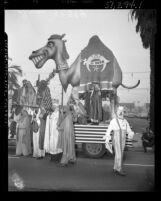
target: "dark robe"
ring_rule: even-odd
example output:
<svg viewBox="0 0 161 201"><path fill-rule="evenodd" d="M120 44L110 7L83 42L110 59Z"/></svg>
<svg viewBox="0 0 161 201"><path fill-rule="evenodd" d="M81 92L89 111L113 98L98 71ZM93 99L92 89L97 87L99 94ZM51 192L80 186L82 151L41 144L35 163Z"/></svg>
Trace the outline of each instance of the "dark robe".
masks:
<svg viewBox="0 0 161 201"><path fill-rule="evenodd" d="M85 105L84 105L87 115L87 119L90 119L90 100L91 92L86 91L84 95L85 103Z"/></svg>
<svg viewBox="0 0 161 201"><path fill-rule="evenodd" d="M101 93L99 93L99 91L94 90L91 96L90 109L90 116L91 122L98 122L102 121L102 104Z"/></svg>
<svg viewBox="0 0 161 201"><path fill-rule="evenodd" d="M42 118L40 118L40 122L39 135L39 149L43 150L44 148L44 140L45 134L46 122L46 118L48 114L46 113L44 113Z"/></svg>
<svg viewBox="0 0 161 201"><path fill-rule="evenodd" d="M12 138L15 134L16 136L16 124L18 124L14 121L12 121L10 127L10 131Z"/></svg>

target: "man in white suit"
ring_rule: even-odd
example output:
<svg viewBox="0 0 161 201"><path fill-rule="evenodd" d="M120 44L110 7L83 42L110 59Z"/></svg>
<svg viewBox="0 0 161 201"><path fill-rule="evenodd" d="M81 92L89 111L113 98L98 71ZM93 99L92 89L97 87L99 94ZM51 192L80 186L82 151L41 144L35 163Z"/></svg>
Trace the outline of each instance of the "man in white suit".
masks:
<svg viewBox="0 0 161 201"><path fill-rule="evenodd" d="M124 108L121 106L117 107L116 116L112 119L104 137L106 145L108 145L105 147L109 148L109 141L111 138L111 131L113 131L113 139L112 143L114 148L115 154L114 165L113 172L119 175L124 176L126 175L124 171L123 170L123 155L125 146L126 138L126 134L128 134L128 138L132 139L134 135L134 133L131 129L129 124L125 118L124 120Z"/></svg>

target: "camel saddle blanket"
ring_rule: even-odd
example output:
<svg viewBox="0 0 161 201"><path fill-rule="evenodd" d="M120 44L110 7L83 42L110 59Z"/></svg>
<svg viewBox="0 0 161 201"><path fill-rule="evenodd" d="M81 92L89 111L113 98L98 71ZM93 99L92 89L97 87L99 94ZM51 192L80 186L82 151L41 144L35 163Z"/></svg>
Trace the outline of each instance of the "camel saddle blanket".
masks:
<svg viewBox="0 0 161 201"><path fill-rule="evenodd" d="M99 38L98 36L93 36L89 41L88 45L81 52L81 57L80 84L79 93L83 93L88 89L89 91L93 83L99 83L101 88L101 90L113 90L112 86L114 78L114 75L116 78L116 72L117 68L120 68L118 63L111 50L105 46Z"/></svg>

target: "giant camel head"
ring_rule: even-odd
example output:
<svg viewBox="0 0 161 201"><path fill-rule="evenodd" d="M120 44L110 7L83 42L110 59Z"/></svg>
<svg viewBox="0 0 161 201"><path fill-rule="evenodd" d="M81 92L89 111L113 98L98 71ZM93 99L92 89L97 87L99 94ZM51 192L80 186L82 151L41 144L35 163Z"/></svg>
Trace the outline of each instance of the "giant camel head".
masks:
<svg viewBox="0 0 161 201"><path fill-rule="evenodd" d="M48 40L47 44L43 47L37 50L32 52L32 53L29 57L30 60L32 60L36 68L38 69L42 68L44 64L45 64L47 60L51 59L55 61L56 63L56 65L57 71L59 66L65 64L67 59L69 58L68 52L67 52L65 44L66 41L64 40L62 40L65 35L66 34L60 35L54 34L53 36L52 34Z"/></svg>

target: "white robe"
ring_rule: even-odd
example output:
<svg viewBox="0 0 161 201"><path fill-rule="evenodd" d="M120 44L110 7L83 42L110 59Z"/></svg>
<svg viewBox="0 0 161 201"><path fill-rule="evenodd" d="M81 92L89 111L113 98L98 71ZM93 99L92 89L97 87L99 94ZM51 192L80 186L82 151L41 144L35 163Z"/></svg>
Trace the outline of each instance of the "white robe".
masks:
<svg viewBox="0 0 161 201"><path fill-rule="evenodd" d="M54 154L58 154L58 153L62 152L62 150L57 148L58 137L59 133L57 129L57 123L59 115L59 112L57 108L53 113L48 115L46 121L45 137L44 140L44 148L46 153Z"/></svg>
<svg viewBox="0 0 161 201"><path fill-rule="evenodd" d="M39 129L37 133L33 132L33 157L44 157L45 155L45 151L44 150L40 150L39 147ZM39 117L40 113L40 109L39 108L38 114L36 116L36 120L38 124L38 125L40 129L40 121Z"/></svg>

